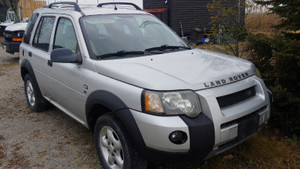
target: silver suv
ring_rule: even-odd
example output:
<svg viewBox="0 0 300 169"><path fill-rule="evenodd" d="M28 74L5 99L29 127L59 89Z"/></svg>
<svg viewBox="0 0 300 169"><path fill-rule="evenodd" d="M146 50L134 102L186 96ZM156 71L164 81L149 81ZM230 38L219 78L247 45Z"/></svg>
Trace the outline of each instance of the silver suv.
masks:
<svg viewBox="0 0 300 169"><path fill-rule="evenodd" d="M23 42L20 47L20 58L21 74L24 81L25 91L28 105L32 111L44 111L50 102L71 117L94 132L97 151L102 165L104 169L117 168L131 169L138 168L145 168L148 160L155 161L166 161L180 159L205 159L222 152L240 143L258 131L269 120L271 94L261 79L256 76L256 68L251 62L238 58L210 51L190 48L173 31L154 16L139 9L136 5L128 3L112 3L100 4L96 7L79 7L76 3L68 2L60 2L51 4L35 11L30 20L25 33Z"/></svg>

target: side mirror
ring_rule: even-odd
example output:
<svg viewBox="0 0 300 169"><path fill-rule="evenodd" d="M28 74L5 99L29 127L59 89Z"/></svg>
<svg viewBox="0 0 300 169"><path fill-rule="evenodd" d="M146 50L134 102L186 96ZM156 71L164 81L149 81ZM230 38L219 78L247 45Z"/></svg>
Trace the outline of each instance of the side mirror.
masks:
<svg viewBox="0 0 300 169"><path fill-rule="evenodd" d="M189 41L188 43L188 38L186 37L181 37L181 40L184 42L186 42L184 43L188 45Z"/></svg>
<svg viewBox="0 0 300 169"><path fill-rule="evenodd" d="M80 63L78 64L82 63L82 59L80 55L78 54L74 54L70 49L66 48L58 48L56 49L55 49L51 52L50 59L52 62L65 63Z"/></svg>

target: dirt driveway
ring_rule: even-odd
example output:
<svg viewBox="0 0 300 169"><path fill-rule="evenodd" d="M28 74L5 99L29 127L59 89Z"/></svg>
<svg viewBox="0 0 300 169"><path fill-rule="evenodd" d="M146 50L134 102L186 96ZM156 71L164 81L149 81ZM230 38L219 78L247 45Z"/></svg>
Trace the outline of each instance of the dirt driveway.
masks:
<svg viewBox="0 0 300 169"><path fill-rule="evenodd" d="M14 55L6 54L1 47L0 52L0 169L17 169L48 168L63 169L86 168L90 169L101 168L96 152L92 133L87 129L55 108L39 113L31 112L27 107L24 94L23 82L20 76L18 61L18 53Z"/></svg>

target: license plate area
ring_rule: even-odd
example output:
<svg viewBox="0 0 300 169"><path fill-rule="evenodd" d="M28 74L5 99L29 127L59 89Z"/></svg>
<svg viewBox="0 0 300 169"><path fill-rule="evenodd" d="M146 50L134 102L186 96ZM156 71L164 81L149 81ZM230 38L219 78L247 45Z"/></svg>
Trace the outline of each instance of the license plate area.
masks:
<svg viewBox="0 0 300 169"><path fill-rule="evenodd" d="M252 115L247 117L238 122L238 140L242 140L252 135L258 131L259 127L259 116L258 114L254 114Z"/></svg>

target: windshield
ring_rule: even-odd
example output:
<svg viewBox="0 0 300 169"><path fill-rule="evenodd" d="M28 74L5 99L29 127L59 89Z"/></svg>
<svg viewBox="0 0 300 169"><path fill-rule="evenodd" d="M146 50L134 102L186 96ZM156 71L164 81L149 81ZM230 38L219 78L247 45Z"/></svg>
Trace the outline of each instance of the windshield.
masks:
<svg viewBox="0 0 300 169"><path fill-rule="evenodd" d="M142 52L148 49L154 48L158 48L162 46L174 46L179 47L175 49L183 49L188 47L172 30L156 18L150 15L99 15L95 16L90 16L82 18L81 22L82 24L82 28L84 31L86 42L88 46L91 57L96 59L104 55L108 56L108 55L120 52L124 53L130 53L130 51L138 52Z"/></svg>

